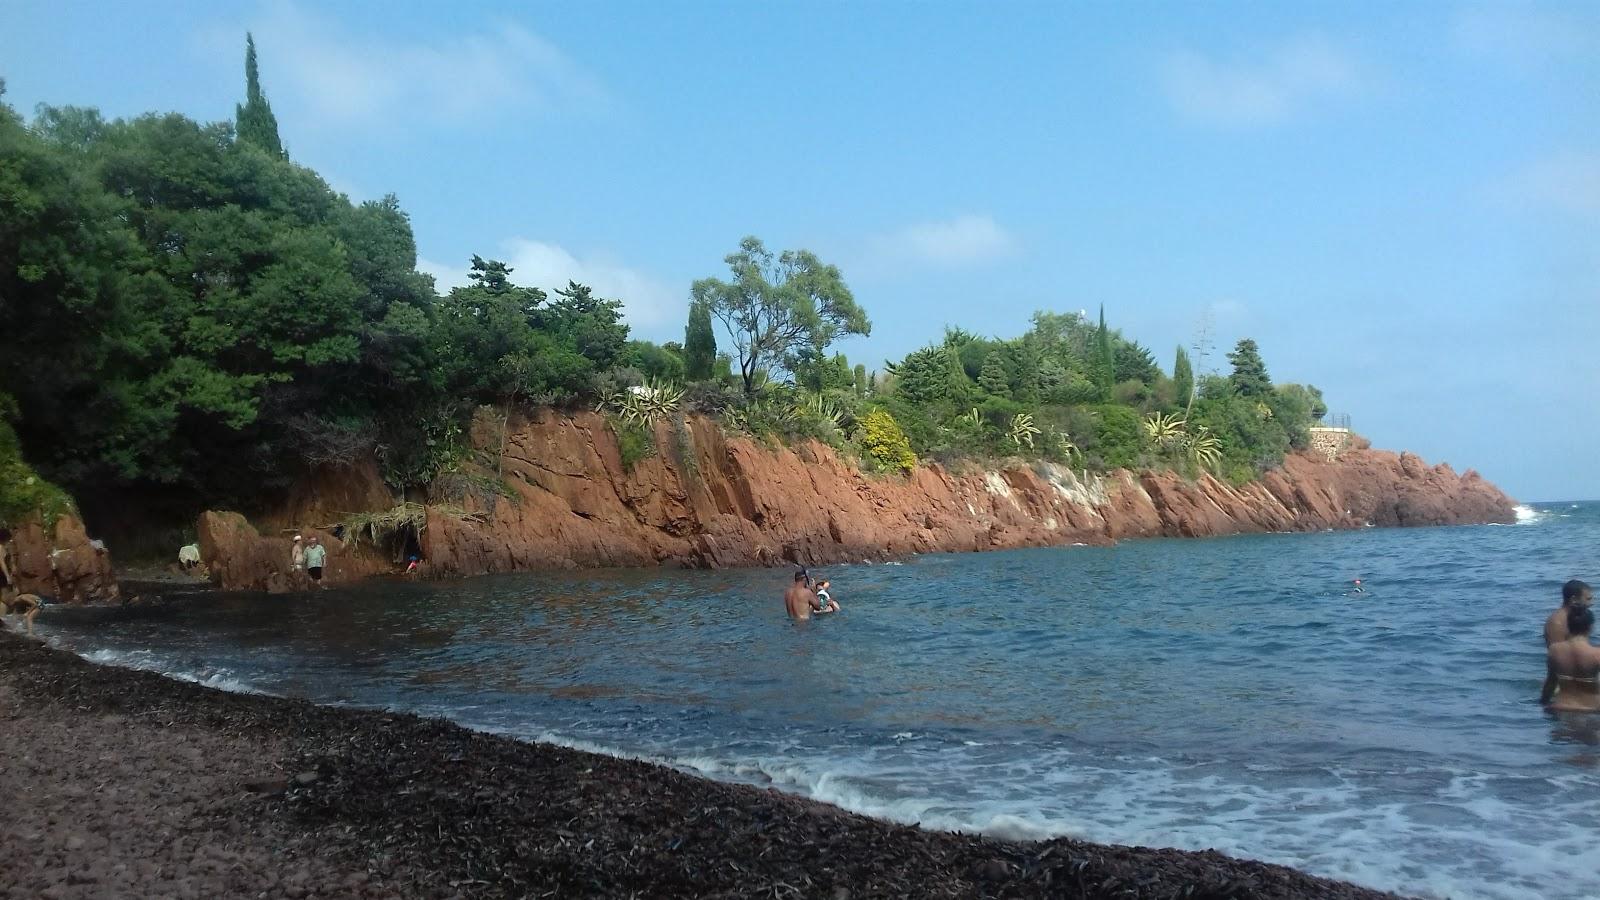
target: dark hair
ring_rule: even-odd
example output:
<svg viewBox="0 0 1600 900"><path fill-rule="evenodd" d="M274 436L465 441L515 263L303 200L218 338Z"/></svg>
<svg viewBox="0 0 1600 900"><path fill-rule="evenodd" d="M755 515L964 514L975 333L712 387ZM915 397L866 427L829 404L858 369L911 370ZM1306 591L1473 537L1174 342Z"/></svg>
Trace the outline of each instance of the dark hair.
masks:
<svg viewBox="0 0 1600 900"><path fill-rule="evenodd" d="M1590 633L1594 623L1594 614L1588 607L1580 606L1573 606L1568 609L1567 616L1567 627L1570 635L1585 635Z"/></svg>
<svg viewBox="0 0 1600 900"><path fill-rule="evenodd" d="M1592 593L1590 585L1578 579L1572 579L1565 583L1562 590L1563 604L1570 604L1587 594Z"/></svg>
<svg viewBox="0 0 1600 900"><path fill-rule="evenodd" d="M799 570L794 573L794 582L800 582L808 580L808 576L805 570Z"/></svg>
<svg viewBox="0 0 1600 900"><path fill-rule="evenodd" d="M6 528L0 527L0 543L11 541L12 535L10 530Z"/></svg>

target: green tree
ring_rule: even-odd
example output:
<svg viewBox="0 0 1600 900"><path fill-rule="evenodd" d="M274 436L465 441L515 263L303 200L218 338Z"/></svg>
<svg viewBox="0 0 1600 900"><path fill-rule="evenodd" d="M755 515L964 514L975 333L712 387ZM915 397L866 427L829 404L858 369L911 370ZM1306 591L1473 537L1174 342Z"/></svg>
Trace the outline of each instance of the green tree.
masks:
<svg viewBox="0 0 1600 900"><path fill-rule="evenodd" d="M857 304L836 267L824 264L808 251L786 251L776 258L756 237L746 237L739 250L725 258L733 278L726 282L712 278L697 280L690 291L694 301L704 303L723 324L737 349L741 379L746 393L754 393L757 370L787 370L799 355L807 352L819 356L839 335L869 335L871 322Z"/></svg>
<svg viewBox="0 0 1600 900"><path fill-rule="evenodd" d="M236 132L240 141L257 146L272 156L287 158L279 134L277 121L268 101L260 86L256 52L252 34L247 33L247 49L245 65L247 88L246 102L236 106Z"/></svg>
<svg viewBox="0 0 1600 900"><path fill-rule="evenodd" d="M1188 354L1185 348L1180 345L1176 351L1173 372L1173 379L1175 395L1178 402L1184 404L1186 409L1191 408L1194 400L1195 386L1194 371Z"/></svg>
<svg viewBox="0 0 1600 900"><path fill-rule="evenodd" d="M992 396L1008 399L1012 396L1010 381L1001 353L995 352L989 354L983 364L978 381L979 387L986 393Z"/></svg>
<svg viewBox="0 0 1600 900"><path fill-rule="evenodd" d="M713 378L717 349L709 305L704 301L691 302L688 322L685 330L684 355L687 378L692 381L704 381Z"/></svg>
<svg viewBox="0 0 1600 900"><path fill-rule="evenodd" d="M1229 381L1235 393L1243 397L1264 397L1272 393L1272 384L1255 341L1247 337L1238 341L1234 350L1227 355L1233 366Z"/></svg>
<svg viewBox="0 0 1600 900"><path fill-rule="evenodd" d="M1100 308L1098 328L1095 333L1094 355L1093 362L1094 381L1104 395L1108 395L1116 380L1114 341L1112 334L1107 328L1103 304Z"/></svg>

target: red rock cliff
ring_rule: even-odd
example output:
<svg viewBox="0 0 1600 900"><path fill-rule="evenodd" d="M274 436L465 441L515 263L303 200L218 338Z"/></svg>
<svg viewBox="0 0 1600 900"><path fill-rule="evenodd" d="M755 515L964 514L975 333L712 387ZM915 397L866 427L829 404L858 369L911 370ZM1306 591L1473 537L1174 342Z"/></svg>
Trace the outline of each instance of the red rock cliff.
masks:
<svg viewBox="0 0 1600 900"><path fill-rule="evenodd" d="M1458 475L1445 465L1430 467L1414 455L1354 448L1336 462L1298 453L1258 482L1236 489L1209 476L1190 482L1172 473L1116 473L1095 477L1045 463L958 474L936 465L919 467L909 478L868 476L820 443L773 450L747 438L728 438L711 420L690 419L682 435L665 422L656 428L657 454L625 470L616 440L603 418L590 414L564 416L547 410L511 424L502 468L511 497L492 494L459 500L472 516L432 514L419 539L429 575L467 575L548 567L769 565L787 561L810 564L940 551L963 551L1110 541L1129 537L1222 535L1249 532L1514 521L1513 501L1474 472ZM261 537L244 522L208 517L200 529L206 559L223 588L283 589L272 578L289 558L287 537ZM316 480L322 487L297 492L292 513L268 517L279 528L332 521L351 498L377 499L376 471ZM342 549L329 557L333 581L394 569L392 560ZM478 447L499 450L499 430L473 435Z"/></svg>
<svg viewBox="0 0 1600 900"><path fill-rule="evenodd" d="M49 529L36 519L15 530L9 547L11 568L16 578L18 591L37 594L64 603L109 603L119 600L119 591L108 552L102 544L89 538L81 521L71 515L64 515Z"/></svg>

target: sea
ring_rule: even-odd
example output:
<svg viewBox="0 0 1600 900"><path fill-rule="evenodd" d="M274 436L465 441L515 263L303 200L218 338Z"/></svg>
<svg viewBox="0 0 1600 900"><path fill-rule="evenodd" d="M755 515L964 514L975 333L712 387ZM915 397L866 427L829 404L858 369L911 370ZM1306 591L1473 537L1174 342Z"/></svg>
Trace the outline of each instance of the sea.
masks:
<svg viewBox="0 0 1600 900"><path fill-rule="evenodd" d="M897 822L1022 840L1067 836L1121 844L1215 850L1430 899L1600 897L1600 716L1547 714L1536 701L1544 671L1541 627L1569 577L1600 582L1600 502L1524 505L1515 525L1282 534L918 557L895 563L826 566L842 611L798 626L787 621L781 599L790 571L588 571L522 574L436 582L380 581L296 596L206 595L154 608L48 609L37 622L46 639L95 661L150 670L217 687L444 717L475 729L661 763L709 778L768 786Z"/></svg>

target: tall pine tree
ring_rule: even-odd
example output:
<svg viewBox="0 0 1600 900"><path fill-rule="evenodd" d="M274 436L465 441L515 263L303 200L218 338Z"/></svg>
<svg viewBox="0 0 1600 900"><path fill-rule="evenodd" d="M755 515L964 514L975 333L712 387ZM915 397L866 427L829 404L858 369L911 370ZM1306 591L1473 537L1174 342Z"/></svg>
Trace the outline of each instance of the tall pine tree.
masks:
<svg viewBox="0 0 1600 900"><path fill-rule="evenodd" d="M1237 394L1244 397L1262 397L1272 394L1273 387L1257 345L1253 339L1245 338L1238 341L1234 351L1228 354L1228 358L1233 365L1233 370L1229 378L1231 385Z"/></svg>
<svg viewBox="0 0 1600 900"><path fill-rule="evenodd" d="M260 87L256 53L253 36L247 33L247 52L245 65L247 84L247 98L245 103L236 106L236 131L238 140L251 143L275 156L287 158L279 135L277 121L265 96Z"/></svg>
<svg viewBox="0 0 1600 900"><path fill-rule="evenodd" d="M709 305L701 301L695 301L691 305L685 333L684 352L687 379L691 381L703 381L712 379L717 352L717 348L711 320Z"/></svg>

